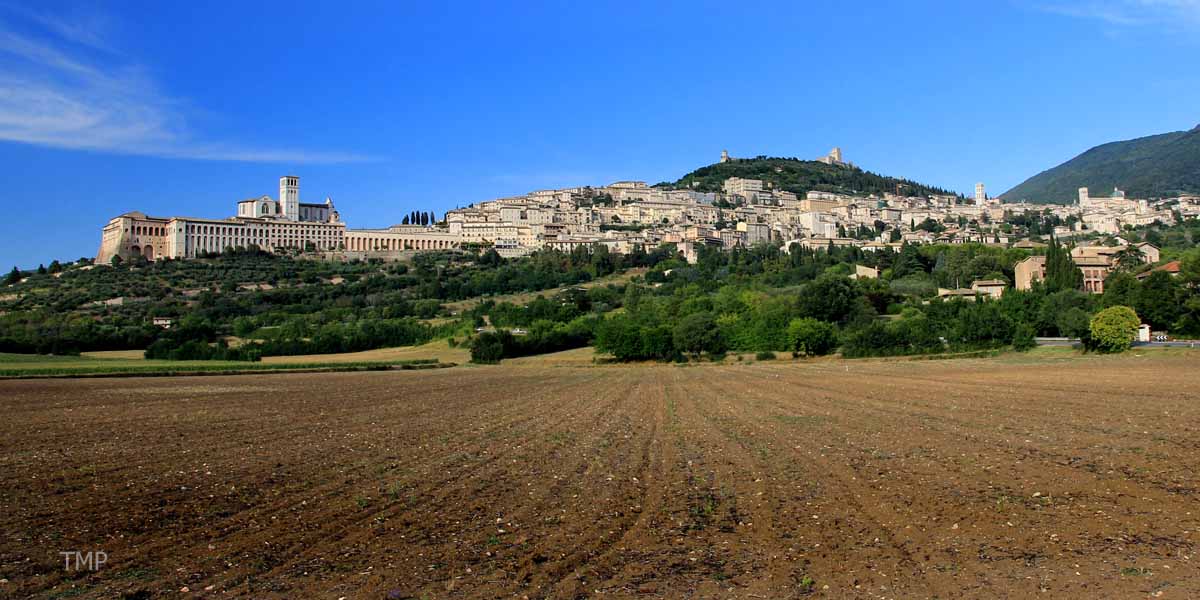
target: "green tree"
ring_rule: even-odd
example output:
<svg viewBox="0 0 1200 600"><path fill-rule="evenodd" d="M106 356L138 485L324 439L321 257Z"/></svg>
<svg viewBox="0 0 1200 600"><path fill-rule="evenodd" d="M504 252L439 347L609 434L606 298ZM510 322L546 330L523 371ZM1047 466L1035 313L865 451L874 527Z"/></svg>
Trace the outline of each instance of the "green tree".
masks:
<svg viewBox="0 0 1200 600"><path fill-rule="evenodd" d="M1179 319L1172 329L1176 334L1192 337L1200 337L1200 295L1191 294L1184 302L1181 308L1181 315Z"/></svg>
<svg viewBox="0 0 1200 600"><path fill-rule="evenodd" d="M1059 329L1060 323L1066 322L1060 317L1066 312L1074 308L1082 309L1086 313L1090 312L1091 308L1092 295L1073 289L1067 289L1043 295L1037 302L1037 314L1028 315L1030 323L1035 326L1035 330L1044 335L1068 335Z"/></svg>
<svg viewBox="0 0 1200 600"><path fill-rule="evenodd" d="M678 351L695 355L705 352L712 354L724 352L726 348L724 340L711 313L705 312L698 312L686 316L677 323L673 331L673 340Z"/></svg>
<svg viewBox="0 0 1200 600"><path fill-rule="evenodd" d="M860 326L849 329L846 333L842 349L842 355L848 358L855 358L871 356L885 356L905 354L907 350L907 343L902 336L894 327L890 327L878 321L870 321Z"/></svg>
<svg viewBox="0 0 1200 600"><path fill-rule="evenodd" d="M1122 305L1130 306L1135 304L1139 286L1138 279L1128 272L1118 270L1110 274L1104 281L1104 291L1101 297L1100 302L1103 307Z"/></svg>
<svg viewBox="0 0 1200 600"><path fill-rule="evenodd" d="M1055 291L1073 289L1081 289L1083 285L1083 273L1073 261L1068 250L1059 244L1052 235L1047 249L1044 286L1050 291Z"/></svg>
<svg viewBox="0 0 1200 600"><path fill-rule="evenodd" d="M22 273L18 267L14 266L12 270L6 277L4 281L6 285L12 285L18 283L22 278Z"/></svg>
<svg viewBox="0 0 1200 600"><path fill-rule="evenodd" d="M892 275L893 279L900 279L913 274L925 274L924 268L920 259L920 252L917 245L904 242L901 246L899 254L892 267Z"/></svg>
<svg viewBox="0 0 1200 600"><path fill-rule="evenodd" d="M1197 291L1200 286L1200 249L1193 249L1184 253L1181 258L1180 282L1185 291L1178 321L1173 327L1174 332L1181 335L1194 336L1200 336L1200 292Z"/></svg>
<svg viewBox="0 0 1200 600"><path fill-rule="evenodd" d="M481 265L493 267L498 266L504 263L504 260L494 248L489 248L483 252L477 260L477 263Z"/></svg>
<svg viewBox="0 0 1200 600"><path fill-rule="evenodd" d="M858 307L858 303L862 296L859 290L849 278L835 273L825 273L803 288L798 295L798 308L801 315L822 321L834 323L845 323L854 315Z"/></svg>
<svg viewBox="0 0 1200 600"><path fill-rule="evenodd" d="M838 345L838 334L834 325L811 318L797 318L788 323L787 334L791 351L797 355L806 355L819 356L828 354L834 351Z"/></svg>
<svg viewBox="0 0 1200 600"><path fill-rule="evenodd" d="M1112 260L1117 271L1126 271L1124 272L1134 271L1144 263L1144 256L1139 249L1134 246L1130 245L1124 247L1113 255Z"/></svg>
<svg viewBox="0 0 1200 600"><path fill-rule="evenodd" d="M598 351L612 354L616 358L623 361L638 360L646 358L642 351L643 343L640 328L627 313L612 316L601 323L596 331L595 346Z"/></svg>
<svg viewBox="0 0 1200 600"><path fill-rule="evenodd" d="M1011 343L1014 327L1012 322L1003 312L997 302L974 302L962 307L959 313L954 338L970 347L981 346L988 346L992 347Z"/></svg>
<svg viewBox="0 0 1200 600"><path fill-rule="evenodd" d="M933 233L939 233L945 230L946 228L943 224L929 217L924 220L913 228L917 230L922 230Z"/></svg>
<svg viewBox="0 0 1200 600"><path fill-rule="evenodd" d="M642 357L663 360L668 360L678 355L674 349L673 333L671 328L665 324L640 328L639 334L641 345L640 353Z"/></svg>
<svg viewBox="0 0 1200 600"><path fill-rule="evenodd" d="M1090 323L1091 342L1098 351L1108 353L1119 353L1129 349L1136 336L1140 324L1140 320L1134 309L1126 306L1114 306L1104 309L1095 315Z"/></svg>
<svg viewBox="0 0 1200 600"><path fill-rule="evenodd" d="M1021 323L1015 329L1012 343L1014 350L1021 352L1025 352L1032 349L1036 346L1035 333L1033 327L1026 323Z"/></svg>
<svg viewBox="0 0 1200 600"><path fill-rule="evenodd" d="M1090 328L1090 317L1088 313L1079 307L1071 307L1061 312L1057 315L1055 323L1061 335L1066 337L1075 338L1082 338L1086 336Z"/></svg>
<svg viewBox="0 0 1200 600"><path fill-rule="evenodd" d="M496 332L484 332L479 334L471 344L471 361L480 364L497 364L506 356L508 347L512 345L512 335L508 332L503 330Z"/></svg>
<svg viewBox="0 0 1200 600"><path fill-rule="evenodd" d="M1200 248L1196 248L1185 252L1180 259L1181 266L1180 275L1186 285L1193 286L1200 285Z"/></svg>
<svg viewBox="0 0 1200 600"><path fill-rule="evenodd" d="M1134 306L1138 314L1155 329L1163 330L1171 328L1182 314L1184 300L1182 287L1177 279L1164 271L1154 271L1142 283L1137 292Z"/></svg>

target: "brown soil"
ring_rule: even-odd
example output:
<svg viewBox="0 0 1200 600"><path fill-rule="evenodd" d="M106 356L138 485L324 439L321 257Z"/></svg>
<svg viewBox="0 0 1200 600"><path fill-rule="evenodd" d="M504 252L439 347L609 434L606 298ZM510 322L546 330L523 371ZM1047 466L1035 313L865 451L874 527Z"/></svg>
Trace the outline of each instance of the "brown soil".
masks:
<svg viewBox="0 0 1200 600"><path fill-rule="evenodd" d="M1170 356L1029 363L1001 359L909 362L785 362L693 367L503 366L432 371L222 377L0 382L0 596L54 598L246 597L261 598L872 598L1151 597L1200 597L1200 471L1200 382L1194 357ZM60 551L104 550L109 560L97 573L66 572Z"/></svg>

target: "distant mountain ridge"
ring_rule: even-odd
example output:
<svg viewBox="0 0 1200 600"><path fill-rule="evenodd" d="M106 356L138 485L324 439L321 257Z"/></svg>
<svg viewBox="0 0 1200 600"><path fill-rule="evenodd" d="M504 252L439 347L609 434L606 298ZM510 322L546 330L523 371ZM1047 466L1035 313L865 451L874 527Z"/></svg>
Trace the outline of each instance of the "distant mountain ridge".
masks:
<svg viewBox="0 0 1200 600"><path fill-rule="evenodd" d="M1167 197L1184 193L1200 193L1200 125L1188 131L1180 131L1109 143L1094 147L1064 163L1034 176L1000 196L1002 200L1011 202L1026 201L1041 203L1070 203L1076 200L1079 187L1088 187L1094 196L1108 195L1114 188L1121 188L1129 197L1140 198Z"/></svg>
<svg viewBox="0 0 1200 600"><path fill-rule="evenodd" d="M721 191L724 180L731 177L762 180L771 183L773 189L788 191L801 196L810 191L827 191L853 195L882 194L886 192L896 193L899 185L902 192L909 195L929 196L934 195L959 195L954 192L902 178L889 177L866 171L852 165L829 164L819 161L760 156L755 158L735 158L699 168L685 175L675 182L659 184L680 189L690 189L707 192Z"/></svg>

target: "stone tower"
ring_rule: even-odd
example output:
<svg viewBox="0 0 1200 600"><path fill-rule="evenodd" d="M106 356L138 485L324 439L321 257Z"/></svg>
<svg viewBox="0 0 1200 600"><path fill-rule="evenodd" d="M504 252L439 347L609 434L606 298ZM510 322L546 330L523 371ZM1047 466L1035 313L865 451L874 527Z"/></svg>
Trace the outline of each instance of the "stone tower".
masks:
<svg viewBox="0 0 1200 600"><path fill-rule="evenodd" d="M730 157L727 151L728 150L722 150L721 154L720 163L725 163L730 161Z"/></svg>
<svg viewBox="0 0 1200 600"><path fill-rule="evenodd" d="M281 212L283 217L288 220L295 221L299 220L298 183L298 176L285 176L280 178L279 188L279 199Z"/></svg>

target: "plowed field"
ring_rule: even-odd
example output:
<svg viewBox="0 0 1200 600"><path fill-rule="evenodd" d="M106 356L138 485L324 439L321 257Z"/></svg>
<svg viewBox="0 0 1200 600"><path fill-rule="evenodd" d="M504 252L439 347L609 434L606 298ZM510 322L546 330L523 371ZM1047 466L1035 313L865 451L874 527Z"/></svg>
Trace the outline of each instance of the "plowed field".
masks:
<svg viewBox="0 0 1200 600"><path fill-rule="evenodd" d="M688 367L498 366L427 371L0 382L0 596L54 598L249 597L256 598L827 598L1200 597L1200 375L1193 355L1026 362L1002 359L910 362L787 362ZM61 551L100 551L108 558L98 571L67 571Z"/></svg>

